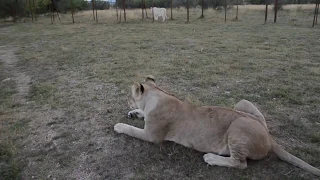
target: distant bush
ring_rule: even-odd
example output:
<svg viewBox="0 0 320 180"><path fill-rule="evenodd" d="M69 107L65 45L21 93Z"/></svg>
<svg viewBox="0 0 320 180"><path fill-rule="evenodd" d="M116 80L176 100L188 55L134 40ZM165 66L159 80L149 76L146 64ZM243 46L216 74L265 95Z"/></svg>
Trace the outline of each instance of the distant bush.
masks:
<svg viewBox="0 0 320 180"><path fill-rule="evenodd" d="M0 18L5 18L11 16L13 16L15 21L16 18L14 17L21 16L25 16L25 15L27 12L25 8L26 4L27 3L23 0L0 0Z"/></svg>

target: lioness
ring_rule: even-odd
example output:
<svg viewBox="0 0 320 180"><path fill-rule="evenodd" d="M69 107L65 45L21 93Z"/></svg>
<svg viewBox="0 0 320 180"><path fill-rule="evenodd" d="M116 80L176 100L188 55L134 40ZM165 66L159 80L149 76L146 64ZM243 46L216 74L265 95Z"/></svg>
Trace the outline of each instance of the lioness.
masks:
<svg viewBox="0 0 320 180"><path fill-rule="evenodd" d="M136 138L155 143L166 141L173 141L186 147L192 148L206 153L203 157L205 162L211 165L233 167L243 169L247 167L247 158L255 160L265 158L270 151L275 153L277 157L285 161L303 169L320 177L320 170L308 164L302 160L292 155L280 147L274 140L269 133L264 116L260 112L252 103L246 100L241 100L233 109L211 106L196 107L186 102L181 101L175 97L157 87L152 76L148 76L143 84L134 83L131 89L132 91L128 101L129 106L135 110L129 112L128 117L135 115L145 120L144 130L127 124L118 123L114 126L114 130L119 133L123 133Z"/></svg>

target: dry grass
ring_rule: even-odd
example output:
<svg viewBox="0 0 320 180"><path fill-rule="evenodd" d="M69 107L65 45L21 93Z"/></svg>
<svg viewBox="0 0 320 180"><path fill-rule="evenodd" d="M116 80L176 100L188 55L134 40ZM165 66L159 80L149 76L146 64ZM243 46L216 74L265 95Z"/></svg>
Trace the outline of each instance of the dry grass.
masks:
<svg viewBox="0 0 320 180"><path fill-rule="evenodd" d="M185 10L174 10L174 21L151 23L150 19L143 21L139 20L140 10L128 11L128 23L117 24L112 11L99 12L99 24L94 23L90 12L76 13L76 23L72 25L70 15L61 15L61 20L52 25L46 16L34 23L19 23L11 26L0 24L1 61L0 65L1 101L0 118L0 143L10 144L13 153L12 162L21 162L23 179L135 179L311 179L315 177L298 168L278 160L273 156L260 161L250 161L248 169L240 170L218 167L208 167L202 160L202 154L173 143L153 144L115 133L112 126L119 121L142 127L144 122L137 120L130 120L125 117L128 110L126 100L129 88L133 81L141 81L146 74L153 74L157 79L159 86L182 99L187 99L198 105L217 105L231 107L243 98L250 100L258 106L266 117L271 133L284 148L315 166L320 167L319 149L320 141L320 93L320 64L319 27L310 28L312 21L312 10L279 12L279 22L273 25L271 17L267 25L262 25L264 21L264 13L260 10L249 10L241 8L239 21L231 21L234 17L234 10L228 12L228 22L224 23L223 12L206 10L204 19L199 19L200 10L191 9L191 22L186 24ZM10 77L12 81L1 81ZM29 81L23 83L23 78Z"/></svg>

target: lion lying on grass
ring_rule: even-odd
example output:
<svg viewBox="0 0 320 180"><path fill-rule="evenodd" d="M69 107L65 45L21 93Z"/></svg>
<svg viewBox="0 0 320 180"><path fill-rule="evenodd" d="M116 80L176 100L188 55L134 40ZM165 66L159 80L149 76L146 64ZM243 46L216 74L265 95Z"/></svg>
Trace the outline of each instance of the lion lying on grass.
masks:
<svg viewBox="0 0 320 180"><path fill-rule="evenodd" d="M136 109L128 113L129 117L136 116L145 120L144 130L127 124L118 123L114 126L114 130L119 133L123 133L136 138L154 143L158 143L164 141L173 141L184 146L206 153L203 157L205 162L211 165L240 168L243 169L247 167L247 158L255 160L261 159L267 156L270 151L274 152L280 159L303 169L320 177L320 170L310 165L281 148L273 139L269 133L264 116L260 112L251 102L242 99L233 109L211 106L196 107L186 102L181 101L175 97L157 87L152 76L148 76L144 84L134 83L132 87L132 92L128 102L130 107Z"/></svg>

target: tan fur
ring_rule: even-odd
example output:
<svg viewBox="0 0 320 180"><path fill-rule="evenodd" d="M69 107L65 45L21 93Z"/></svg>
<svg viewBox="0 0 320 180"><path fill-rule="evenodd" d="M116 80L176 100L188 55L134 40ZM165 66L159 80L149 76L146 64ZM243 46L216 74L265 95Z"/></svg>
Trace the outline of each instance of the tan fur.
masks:
<svg viewBox="0 0 320 180"><path fill-rule="evenodd" d="M146 141L157 143L168 140L199 151L208 153L204 155L204 161L211 165L234 167L242 169L247 167L246 158L257 160L267 156L269 152L273 152L281 159L316 175L320 176L320 170L313 167L282 149L273 139L269 133L264 116L261 113L252 103L246 100L241 101L232 109L213 106L209 106L197 107L187 102L183 102L157 87L153 78L147 77L144 84L136 83L132 86L132 93L129 99L129 106L136 109L128 113L128 117L134 114L141 118L144 117L145 123L144 129L137 128L123 123L119 123L114 126L114 130L119 133L123 133Z"/></svg>

